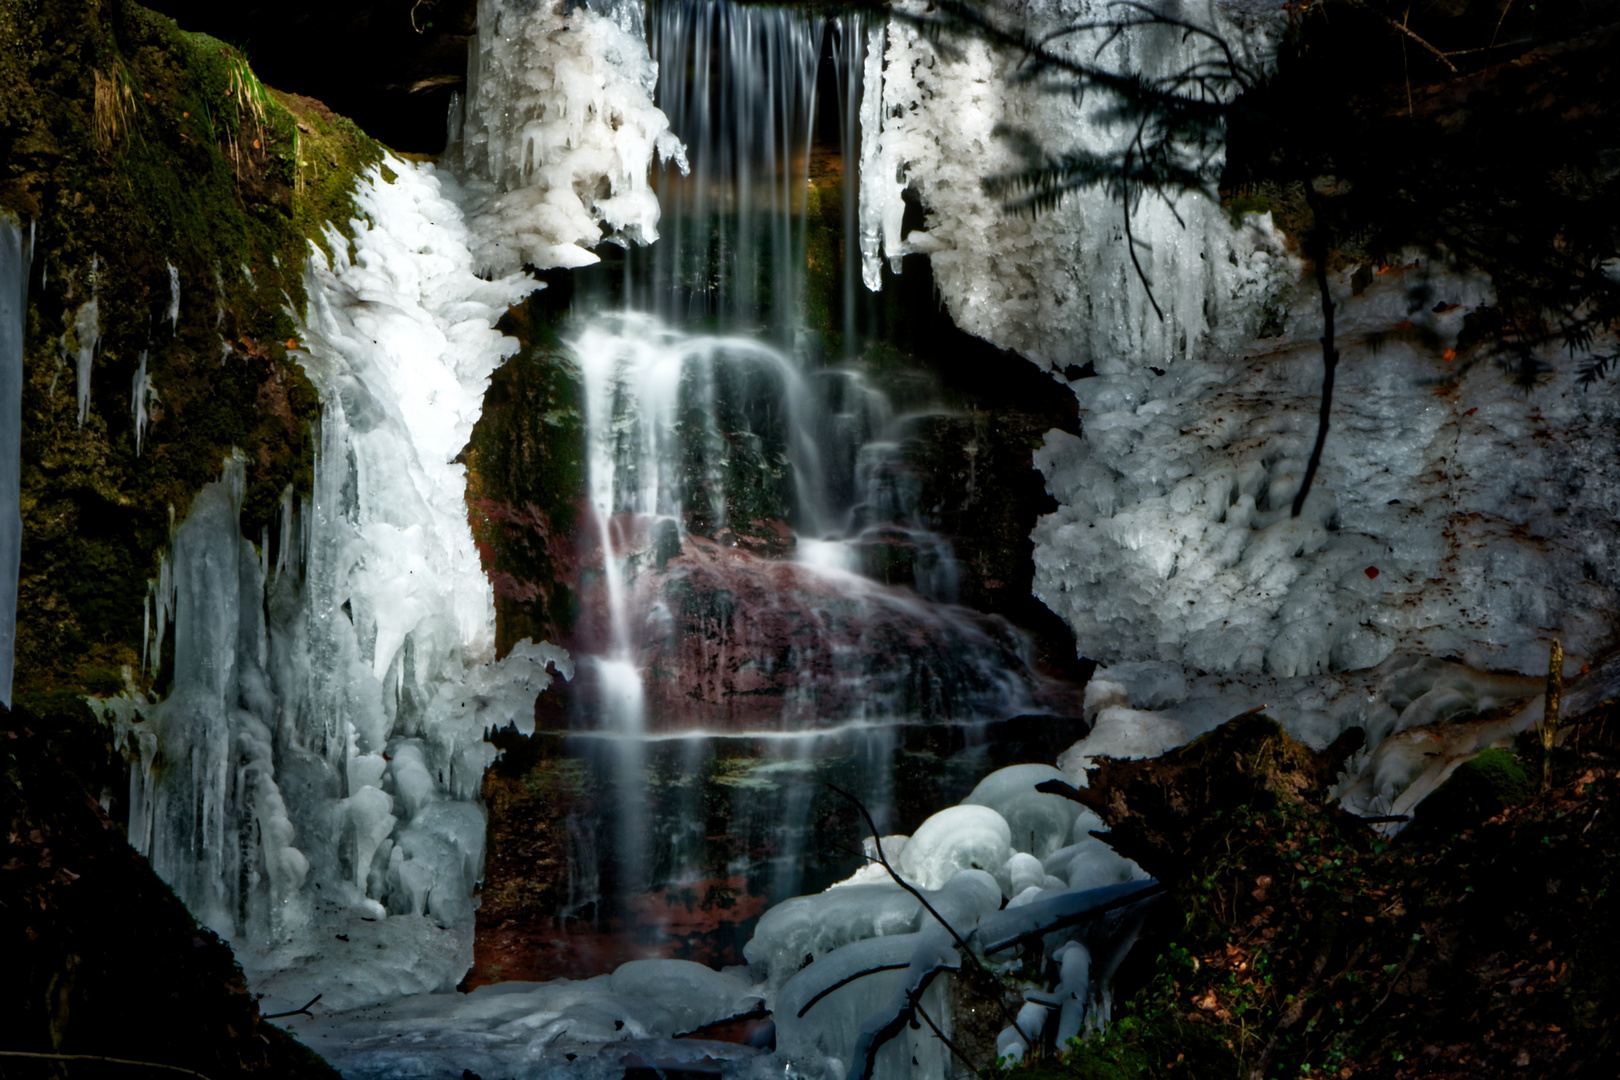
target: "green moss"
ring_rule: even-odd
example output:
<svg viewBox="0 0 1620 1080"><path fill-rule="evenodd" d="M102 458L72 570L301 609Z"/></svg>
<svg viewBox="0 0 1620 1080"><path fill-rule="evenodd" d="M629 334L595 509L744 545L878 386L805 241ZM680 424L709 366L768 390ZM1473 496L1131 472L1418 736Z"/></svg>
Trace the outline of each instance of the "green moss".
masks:
<svg viewBox="0 0 1620 1080"><path fill-rule="evenodd" d="M845 344L841 325L834 325L842 306L841 288L843 263L842 175L834 173L813 179L807 190L805 214L806 269L803 326L820 338L824 355L837 356L842 354Z"/></svg>
<svg viewBox="0 0 1620 1080"><path fill-rule="evenodd" d="M1417 812L1415 827L1427 832L1450 833L1475 826L1511 807L1524 804L1534 796L1535 785L1518 756L1508 749L1487 748L1459 766L1440 789L1424 801Z"/></svg>
<svg viewBox="0 0 1620 1080"><path fill-rule="evenodd" d="M0 0L0 206L36 223L39 237L25 357L22 507L24 526L17 647L19 688L111 693L139 674L143 600L171 528L234 450L248 462L243 532L254 540L270 525L284 490L309 487L317 396L288 349L298 333L291 312L304 308L303 269L311 240L325 247L324 224L349 228L354 177L382 154L379 146L316 102L267 90L233 48L134 4ZM93 295L99 305L101 345L92 362L88 415L79 423L74 316ZM143 354L150 388L147 426L137 454L133 383ZM177 325L168 321L171 265L178 273L181 305Z"/></svg>
<svg viewBox="0 0 1620 1080"><path fill-rule="evenodd" d="M580 375L572 359L557 341L541 304L531 300L512 309L499 328L524 343L520 351L495 372L463 459L468 466L467 496L472 529L486 569L495 583L498 648L504 652L521 639L560 640L572 629L578 616L577 583L571 563L577 513L574 499L583 489L584 433Z"/></svg>

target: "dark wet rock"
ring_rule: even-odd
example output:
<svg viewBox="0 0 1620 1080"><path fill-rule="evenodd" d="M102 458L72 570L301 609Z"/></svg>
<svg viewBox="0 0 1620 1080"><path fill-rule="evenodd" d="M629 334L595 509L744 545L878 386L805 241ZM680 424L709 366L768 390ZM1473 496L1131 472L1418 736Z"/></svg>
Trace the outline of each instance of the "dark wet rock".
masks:
<svg viewBox="0 0 1620 1080"><path fill-rule="evenodd" d="M229 1076L335 1078L335 1070L284 1032L263 1020L228 945L198 923L137 852L85 783L99 791L116 758L105 732L84 707L55 700L48 718L0 707L0 810L5 836L0 848L0 954L5 957L0 989L6 1050L106 1056L175 1066L218 1078ZM41 1063L26 1075L48 1075L52 1066Z"/></svg>
<svg viewBox="0 0 1620 1080"><path fill-rule="evenodd" d="M1230 816L1237 811L1263 812L1282 804L1302 809L1317 809L1344 758L1361 744L1363 733L1356 727L1319 754L1290 738L1274 720L1258 713L1235 718L1183 747L1146 760L1097 759L1097 767L1089 773L1089 787L1065 793L1098 813L1108 826L1107 841L1119 853L1134 860L1157 879L1170 883L1182 881L1208 854L1210 842L1230 829Z"/></svg>

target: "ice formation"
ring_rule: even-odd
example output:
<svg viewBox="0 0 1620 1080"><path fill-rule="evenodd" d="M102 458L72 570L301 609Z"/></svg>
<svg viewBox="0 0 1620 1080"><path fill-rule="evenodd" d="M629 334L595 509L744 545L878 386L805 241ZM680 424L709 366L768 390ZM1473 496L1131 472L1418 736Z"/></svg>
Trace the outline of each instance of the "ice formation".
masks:
<svg viewBox="0 0 1620 1080"><path fill-rule="evenodd" d="M177 334L180 305L180 284L179 271L171 262L167 266L170 294L169 304L166 313L166 320L170 323L172 332Z"/></svg>
<svg viewBox="0 0 1620 1080"><path fill-rule="evenodd" d="M472 898L483 860L484 817L475 797L492 754L484 730L511 722L532 731L534 698L549 681L548 665L571 675L568 657L553 647L524 642L495 662L492 601L466 522L463 467L453 462L470 434L491 371L516 344L490 328L505 307L535 288L528 278L478 279L459 211L435 170L390 158L357 184L353 248L332 233L333 262L312 247L299 358L323 401L312 493L284 496L278 535L252 543L240 535L243 464L228 461L220 481L203 488L176 530L153 590L158 632L147 653L155 665L166 624L173 626L174 682L161 703L131 695L107 704L137 756L131 779L131 839L204 922L230 939L268 1006L294 1007L318 993L335 1009L351 1008L455 985L470 962Z"/></svg>
<svg viewBox="0 0 1620 1080"><path fill-rule="evenodd" d="M956 1066L944 1044L917 1018L917 1007L949 1037L953 1016L942 978L967 963L1005 964L1014 944L1039 941L1061 971L1055 987L1027 984L1027 1004L997 1043L1005 1053L1038 1037L1048 1022L1073 1036L1086 1020L1106 1020L1109 979L1134 938L1146 901L1158 888L1143 872L1087 835L1068 845L1071 834L1100 825L1094 815L1076 810L1071 802L1033 790L1036 784L1062 775L1050 766L1030 764L1008 767L985 778L968 801L933 814L911 837L885 837L881 844L896 874L922 894L920 901L883 870L881 879L869 869L823 892L782 902L763 915L745 952L776 1022L780 1064L802 1076L860 1078L872 1062L871 1076L893 1078L951 1075ZM1027 830L1013 835L1006 819L986 801L1006 808ZM1019 847L1054 843L1062 846L1041 858ZM964 941L977 959L963 958ZM1044 800L1066 803L1061 811Z"/></svg>
<svg viewBox="0 0 1620 1080"><path fill-rule="evenodd" d="M76 309L70 326L71 340L66 333L62 339L63 352L69 352L75 360L77 413L78 424L81 428L88 417L91 397L93 359L100 344L100 322L99 301L96 290L100 256L92 256L88 279L90 297Z"/></svg>
<svg viewBox="0 0 1620 1080"><path fill-rule="evenodd" d="M1066 844L1071 833L1079 807L1064 797L1038 792L1035 786L1044 781L1063 778L1063 774L1052 766L1029 764L1001 769L982 780L964 800L964 804L985 806L999 813L1009 827L1011 840L1026 842L1019 849L1032 854L1037 860L1045 858Z"/></svg>
<svg viewBox="0 0 1620 1080"><path fill-rule="evenodd" d="M1434 266L1393 267L1357 298L1345 273L1337 275L1341 361L1327 452L1301 518L1289 512L1315 432L1320 372L1315 299L1303 296L1280 337L1222 357L1181 364L1160 377L1121 365L1075 385L1084 412L1085 438L1053 432L1036 459L1061 507L1035 528L1036 594L1071 624L1081 652L1106 661L1143 707L1176 712L1200 730L1210 722L1266 702L1297 732L1320 745L1344 725L1346 673L1413 655L1460 656L1475 668L1544 671L1548 637L1561 636L1570 653L1590 658L1612 625L1620 560L1620 468L1602 448L1620 410L1612 394L1586 393L1565 373L1524 394L1485 358L1452 358L1464 315L1491 300L1487 283Z"/></svg>
<svg viewBox="0 0 1620 1080"><path fill-rule="evenodd" d="M1059 756L1058 765L1070 782L1082 787L1087 786L1087 773L1096 757L1138 759L1157 756L1167 750L1185 743L1190 737L1187 727L1176 718L1149 711L1131 709L1128 689L1118 682L1095 676L1086 686L1084 701L1087 721L1093 726L1086 736Z"/></svg>
<svg viewBox="0 0 1620 1080"><path fill-rule="evenodd" d="M1165 317L1159 320L1130 261L1118 205L1101 189L1072 192L1057 209L1035 216L1008 214L982 183L988 177L1015 173L1031 164L1031 139L1049 156L1081 146L1102 153L1132 134L1132 128L1106 115L1112 102L1100 91L1078 99L1042 83L1016 80L1023 57L973 37L936 43L918 26L894 20L870 28L862 109L860 240L867 287L878 288L882 255L898 270L901 255L926 252L942 297L957 326L1054 370L1085 363L1164 367L1255 330L1292 276L1292 262L1268 233L1233 225L1208 197L1188 195L1172 207L1144 196L1131 216L1140 260ZM1112 70L1164 75L1204 58L1212 45L1162 26L1123 33L1094 56L1103 35L1070 37L1058 46ZM1104 1L1035 2L1016 7L1035 33L1110 14ZM1234 25L1232 12L1214 5L1188 4L1185 15L1224 31L1239 50L1259 50L1267 39L1263 26ZM927 211L924 228L902 235L903 194L909 187ZM907 14L926 16L925 0L904 0Z"/></svg>
<svg viewBox="0 0 1620 1080"><path fill-rule="evenodd" d="M19 222L7 215L0 215L0 703L10 706L13 680L17 595L21 539L20 497L21 403L29 268L31 264L32 228L26 237Z"/></svg>
<svg viewBox="0 0 1620 1080"><path fill-rule="evenodd" d="M900 870L907 879L924 888L940 889L961 871L969 868L994 872L1001 870L1012 854L1012 836L1006 820L990 807L978 805L960 805L936 813L920 825L900 854Z"/></svg>
<svg viewBox="0 0 1620 1080"><path fill-rule="evenodd" d="M651 97L657 74L640 28L639 0L621 0L600 10L582 5L537 4L532 0L479 0L477 34L470 43L466 113L452 128L452 146L445 156L464 169L475 266L482 273L507 274L526 264L542 267L581 267L599 260L589 249L606 239L645 244L658 238L659 202L647 179L655 156L685 164L684 151Z"/></svg>
<svg viewBox="0 0 1620 1080"><path fill-rule="evenodd" d="M147 351L143 350L139 353L137 369L132 381L131 394L131 404L137 457L141 452L146 428L150 419L149 406L159 401L159 396L147 373Z"/></svg>
<svg viewBox="0 0 1620 1080"><path fill-rule="evenodd" d="M685 960L631 961L611 973L580 981L558 980L547 983L510 982L481 987L467 994L419 995L376 1007L289 1022L288 1026L352 1080L406 1076L456 1076L466 1068L479 1075L564 1076L618 1080L637 1062L660 1070L725 1062L749 1063L760 1054L747 1046L676 1037L757 1009L761 998L745 979Z"/></svg>

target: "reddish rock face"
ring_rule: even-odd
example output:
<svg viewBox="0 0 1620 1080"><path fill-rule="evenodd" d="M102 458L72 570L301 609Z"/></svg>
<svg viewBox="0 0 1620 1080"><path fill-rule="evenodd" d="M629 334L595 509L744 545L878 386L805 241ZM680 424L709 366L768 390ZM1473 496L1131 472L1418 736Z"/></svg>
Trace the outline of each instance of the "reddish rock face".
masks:
<svg viewBox="0 0 1620 1080"><path fill-rule="evenodd" d="M856 720L944 720L995 719L1037 711L1064 711L1073 689L1039 675L1030 665L1026 639L1003 619L956 606L927 604L908 591L886 587L849 573L817 569L694 536L681 539L678 555L654 539L648 523L615 519L614 534L635 548L626 604L633 651L645 677L647 726L653 733L696 729L727 732L805 730ZM582 608L591 612L606 612L605 588L599 578L581 583ZM582 620L579 629L585 651L607 638L607 628ZM595 700L589 672L582 673L571 693L582 704Z"/></svg>

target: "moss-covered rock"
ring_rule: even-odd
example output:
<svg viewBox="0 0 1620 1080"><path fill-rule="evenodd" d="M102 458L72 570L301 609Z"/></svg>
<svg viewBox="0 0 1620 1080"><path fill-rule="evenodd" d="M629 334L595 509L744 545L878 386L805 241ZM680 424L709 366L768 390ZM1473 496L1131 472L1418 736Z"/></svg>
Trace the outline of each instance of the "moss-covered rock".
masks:
<svg viewBox="0 0 1620 1080"><path fill-rule="evenodd" d="M132 3L0 0L0 206L35 224L37 240L28 316L23 398L22 553L17 650L18 689L66 688L95 694L115 691L142 666L142 603L173 524L233 451L244 455L249 472L243 531L255 540L269 524L286 487L307 488L314 453L309 424L319 414L316 394L292 356L309 242L324 243L327 222L347 228L356 173L380 158L380 147L317 102L269 91L234 49ZM80 387L78 353L89 357L87 385Z"/></svg>
<svg viewBox="0 0 1620 1080"><path fill-rule="evenodd" d="M532 298L510 310L498 328L522 342L522 349L493 374L481 414L462 459L468 466L467 497L473 534L494 589L497 624L497 647L503 653L521 639L566 641L579 616L577 526L584 485L584 429L580 377L576 364L556 339L553 320L539 300Z"/></svg>
<svg viewBox="0 0 1620 1080"><path fill-rule="evenodd" d="M1616 1009L1614 889L1620 858L1620 828L1608 810L1620 793L1620 751L1603 721L1606 707L1580 720L1587 733L1582 756L1557 759L1547 791L1458 832L1415 826L1391 841L1323 802L1323 784L1339 751L1312 754L1261 717L1243 717L1158 760L1103 762L1083 798L1108 821L1108 841L1172 884L1170 898L1115 982L1115 1020L1106 1034L1010 1070L1009 1076L1062 1080L1111 1076L1382 1077L1497 1077L1614 1074L1620 1048L1606 1033ZM1495 754L1475 763L1466 782L1514 799L1526 792L1516 761Z"/></svg>
<svg viewBox="0 0 1620 1080"><path fill-rule="evenodd" d="M1450 834L1477 825L1509 808L1527 803L1535 795L1535 783L1514 751L1504 748L1487 748L1459 766L1440 789L1425 799L1416 812L1414 828Z"/></svg>

